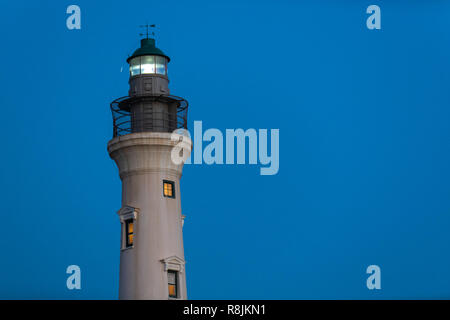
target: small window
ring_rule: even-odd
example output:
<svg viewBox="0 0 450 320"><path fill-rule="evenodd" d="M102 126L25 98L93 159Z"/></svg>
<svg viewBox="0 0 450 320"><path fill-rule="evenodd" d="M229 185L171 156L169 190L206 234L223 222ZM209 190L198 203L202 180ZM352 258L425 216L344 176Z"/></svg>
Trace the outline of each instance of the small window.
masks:
<svg viewBox="0 0 450 320"><path fill-rule="evenodd" d="M167 272L168 278L168 289L169 297L172 298L177 298L178 294L178 272L172 270L168 270L168 274Z"/></svg>
<svg viewBox="0 0 450 320"><path fill-rule="evenodd" d="M163 183L163 193L164 197L175 198L175 193L174 182L172 181L164 180Z"/></svg>
<svg viewBox="0 0 450 320"><path fill-rule="evenodd" d="M134 234L134 223L133 219L130 219L125 221L125 232L126 248L131 247L133 246Z"/></svg>

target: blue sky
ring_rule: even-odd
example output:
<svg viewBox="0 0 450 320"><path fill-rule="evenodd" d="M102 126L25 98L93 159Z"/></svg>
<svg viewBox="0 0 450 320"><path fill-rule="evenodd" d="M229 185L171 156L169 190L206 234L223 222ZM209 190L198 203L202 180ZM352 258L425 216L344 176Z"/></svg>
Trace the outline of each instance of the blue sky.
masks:
<svg viewBox="0 0 450 320"><path fill-rule="evenodd" d="M171 92L190 101L189 124L201 119L204 128L280 128L280 170L276 176L261 176L257 165L186 165L181 183L183 213L187 216L184 231L188 294L190 299L345 299L450 298L450 189L450 127L450 3L443 1L229 1L218 2L130 1L50 1L28 2L6 1L0 10L1 58L3 64L0 76L3 139L0 166L2 237L0 264L0 299L116 299L118 295L119 249L119 220L115 212L121 207L121 184L115 164L107 154L106 145L113 133L109 102L128 93L126 58L139 46L139 24L157 23L157 45L172 58L169 68ZM66 288L66 266L78 264L82 271L82 291L71 291ZM381 6L382 30L367 30L365 10L371 3ZM66 8L71 4L81 6L82 30L66 29ZM382 290L367 290L365 269L372 264L380 265Z"/></svg>

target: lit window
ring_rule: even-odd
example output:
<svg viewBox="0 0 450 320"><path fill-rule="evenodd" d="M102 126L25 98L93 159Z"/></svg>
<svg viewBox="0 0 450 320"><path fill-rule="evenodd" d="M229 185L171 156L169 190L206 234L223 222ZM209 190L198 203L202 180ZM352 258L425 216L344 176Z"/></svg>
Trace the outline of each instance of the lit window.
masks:
<svg viewBox="0 0 450 320"><path fill-rule="evenodd" d="M174 183L175 182L171 181L164 180L163 183L163 195L166 197L175 198L175 192Z"/></svg>
<svg viewBox="0 0 450 320"><path fill-rule="evenodd" d="M125 232L126 248L131 247L133 246L134 234L134 223L133 219L130 219L125 221Z"/></svg>
<svg viewBox="0 0 450 320"><path fill-rule="evenodd" d="M163 76L166 72L165 73L166 66L165 62L166 60L165 58L160 56L156 56L156 73L159 74L163 74Z"/></svg>
<svg viewBox="0 0 450 320"><path fill-rule="evenodd" d="M140 57L135 57L137 58L133 58L130 62L130 72L131 76L139 75L141 71L140 70Z"/></svg>
<svg viewBox="0 0 450 320"><path fill-rule="evenodd" d="M142 56L141 59L141 72L142 74L146 74L155 73L155 56Z"/></svg>
<svg viewBox="0 0 450 320"><path fill-rule="evenodd" d="M168 278L168 289L169 297L172 298L177 298L177 294L178 277L177 272L172 270L168 270L168 274L167 272Z"/></svg>

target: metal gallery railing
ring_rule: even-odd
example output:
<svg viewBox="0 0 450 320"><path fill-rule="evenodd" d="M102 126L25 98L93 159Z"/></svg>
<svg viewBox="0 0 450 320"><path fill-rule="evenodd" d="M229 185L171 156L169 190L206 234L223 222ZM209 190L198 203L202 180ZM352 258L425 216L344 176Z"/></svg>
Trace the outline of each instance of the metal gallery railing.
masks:
<svg viewBox="0 0 450 320"><path fill-rule="evenodd" d="M127 96L116 99L110 104L111 108L113 120L113 137L139 132L172 132L179 128L187 129L187 118L188 102L184 99L176 96L168 95L163 95L153 96L148 95L144 96L137 96L133 97ZM148 102L162 102L167 104L167 108L154 108L152 103ZM142 104L143 107L132 109L137 104ZM173 109L173 113L168 111Z"/></svg>

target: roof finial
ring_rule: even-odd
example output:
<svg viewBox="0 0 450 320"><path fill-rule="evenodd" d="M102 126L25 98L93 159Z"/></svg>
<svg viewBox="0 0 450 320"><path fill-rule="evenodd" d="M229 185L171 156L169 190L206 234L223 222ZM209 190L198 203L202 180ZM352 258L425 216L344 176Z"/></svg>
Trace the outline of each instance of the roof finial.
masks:
<svg viewBox="0 0 450 320"><path fill-rule="evenodd" d="M155 34L154 31L152 31L149 33L149 28L154 28L157 26L154 24L150 24L152 25L146 24L145 25L141 25L138 27L145 28L146 28L146 33L141 33L138 35L142 36L146 36L146 39L149 39L149 34L152 36L156 35Z"/></svg>

